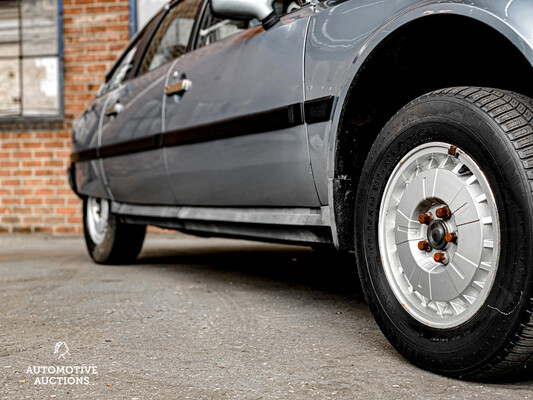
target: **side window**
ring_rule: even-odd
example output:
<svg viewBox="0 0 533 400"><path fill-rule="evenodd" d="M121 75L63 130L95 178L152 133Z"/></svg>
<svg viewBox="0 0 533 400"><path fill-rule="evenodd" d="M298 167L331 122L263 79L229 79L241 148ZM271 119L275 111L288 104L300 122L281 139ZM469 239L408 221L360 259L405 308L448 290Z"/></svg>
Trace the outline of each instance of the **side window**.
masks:
<svg viewBox="0 0 533 400"><path fill-rule="evenodd" d="M275 0L274 4L274 8L277 14L281 16L287 14L300 8L296 0Z"/></svg>
<svg viewBox="0 0 533 400"><path fill-rule="evenodd" d="M258 24L258 20L246 21L236 21L221 19L212 15L210 6L207 6L201 20L194 48L198 48L203 47L254 26ZM281 16L300 8L295 0L276 0L273 5L275 12Z"/></svg>
<svg viewBox="0 0 533 400"><path fill-rule="evenodd" d="M185 0L180 2L168 12L154 36L147 50L141 65L140 74L154 69L182 55L186 52L195 19L201 4L201 0Z"/></svg>
<svg viewBox="0 0 533 400"><path fill-rule="evenodd" d="M110 78L106 85L106 89L112 88L120 84L124 79L126 75L132 67L132 62L138 46L134 46L129 50L115 70L113 74Z"/></svg>
<svg viewBox="0 0 533 400"><path fill-rule="evenodd" d="M236 21L221 19L212 15L210 5L205 10L199 27L198 34L196 39L195 48L203 47L223 39L246 29L250 26L250 21Z"/></svg>

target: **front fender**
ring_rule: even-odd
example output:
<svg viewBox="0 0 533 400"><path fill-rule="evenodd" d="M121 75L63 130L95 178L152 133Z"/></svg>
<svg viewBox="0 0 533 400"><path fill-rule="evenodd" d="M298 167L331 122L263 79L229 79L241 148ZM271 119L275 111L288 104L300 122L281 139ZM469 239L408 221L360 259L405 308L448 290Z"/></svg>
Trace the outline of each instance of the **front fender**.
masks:
<svg viewBox="0 0 533 400"><path fill-rule="evenodd" d="M488 0L474 0L466 4L462 1L367 0L365 1L326 2L311 20L308 37L305 63L306 79L306 99L318 98L333 94L338 100L329 125L321 140L314 140L314 143L321 143L321 154L313 154L313 159L322 158L322 163L326 168L325 174L328 180L334 178L335 166L335 150L336 136L342 116L342 106L346 101L351 84L364 66L365 62L384 39L406 24L415 20L445 14L464 16L483 23L491 27L507 38L525 57L533 67L533 7L529 0L511 0L507 2L496 2ZM316 148L310 150L316 153Z"/></svg>

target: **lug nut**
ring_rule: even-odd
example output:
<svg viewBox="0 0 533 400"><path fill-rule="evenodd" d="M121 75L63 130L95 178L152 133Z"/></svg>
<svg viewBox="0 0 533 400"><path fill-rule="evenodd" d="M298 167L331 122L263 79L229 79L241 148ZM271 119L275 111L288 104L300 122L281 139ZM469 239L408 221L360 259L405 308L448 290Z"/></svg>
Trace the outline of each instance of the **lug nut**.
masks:
<svg viewBox="0 0 533 400"><path fill-rule="evenodd" d="M445 236L445 238L446 242L451 243L456 243L457 239L457 234L455 233L447 233Z"/></svg>
<svg viewBox="0 0 533 400"><path fill-rule="evenodd" d="M431 251L431 247L428 241L421 241L418 243L418 247L420 251L424 251L428 252Z"/></svg>
<svg viewBox="0 0 533 400"><path fill-rule="evenodd" d="M445 263L446 257L444 253L435 253L434 256L434 260L439 263Z"/></svg>
<svg viewBox="0 0 533 400"><path fill-rule="evenodd" d="M437 209L436 214L437 217L442 219L447 220L451 217L451 212L449 208L448 207L445 207Z"/></svg>
<svg viewBox="0 0 533 400"><path fill-rule="evenodd" d="M419 222L422 224L429 224L433 219L432 215L429 213L425 214L420 214L419 218Z"/></svg>

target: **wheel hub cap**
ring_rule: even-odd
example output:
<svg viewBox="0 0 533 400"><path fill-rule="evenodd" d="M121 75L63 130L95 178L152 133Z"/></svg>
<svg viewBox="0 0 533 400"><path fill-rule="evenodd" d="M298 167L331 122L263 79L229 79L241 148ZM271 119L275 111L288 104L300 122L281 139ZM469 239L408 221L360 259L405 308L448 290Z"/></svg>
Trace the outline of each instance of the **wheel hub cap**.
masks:
<svg viewBox="0 0 533 400"><path fill-rule="evenodd" d="M444 222L440 221L433 221L429 226L427 236L430 244L432 248L440 250L445 249L448 243L447 243L445 238L448 231Z"/></svg>
<svg viewBox="0 0 533 400"><path fill-rule="evenodd" d="M499 224L495 200L487 179L478 165L465 153L459 149L450 155L451 144L434 142L422 145L409 152L394 169L387 183L381 204L378 232L379 236L379 247L387 280L395 296L411 316L423 323L438 328L449 329L466 322L481 308L489 294L496 272L499 256Z"/></svg>
<svg viewBox="0 0 533 400"><path fill-rule="evenodd" d="M91 239L96 245L101 244L104 240L107 230L109 214L109 204L107 200L97 199L91 197L87 199L87 214L86 219L88 232Z"/></svg>

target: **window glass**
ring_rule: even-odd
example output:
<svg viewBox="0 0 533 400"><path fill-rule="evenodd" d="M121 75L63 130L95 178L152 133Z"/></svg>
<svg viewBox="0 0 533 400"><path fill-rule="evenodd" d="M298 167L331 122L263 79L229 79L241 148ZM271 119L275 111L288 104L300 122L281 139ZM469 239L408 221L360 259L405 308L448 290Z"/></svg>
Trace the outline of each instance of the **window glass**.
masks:
<svg viewBox="0 0 533 400"><path fill-rule="evenodd" d="M113 74L109 80L107 84L107 89L112 88L120 84L124 79L126 75L132 67L132 62L138 46L135 46L129 50L120 63L116 68Z"/></svg>
<svg viewBox="0 0 533 400"><path fill-rule="evenodd" d="M19 43L20 22L19 15L19 5L17 0L5 0L0 2L0 25L2 28L0 38L0 55L4 57L11 56L18 56L20 48Z"/></svg>
<svg viewBox="0 0 533 400"><path fill-rule="evenodd" d="M282 15L289 13L296 10L300 8L300 7L295 0L276 0L274 4L274 8L277 14L281 16Z"/></svg>
<svg viewBox="0 0 533 400"><path fill-rule="evenodd" d="M18 59L12 60L0 60L0 117L11 117L20 115L20 71Z"/></svg>
<svg viewBox="0 0 533 400"><path fill-rule="evenodd" d="M59 108L59 86L58 59L55 57L31 57L22 60L23 72L23 93L32 95L24 95L22 99L22 107L26 116L50 115L56 115Z"/></svg>
<svg viewBox="0 0 533 400"><path fill-rule="evenodd" d="M141 65L140 74L154 69L182 55L186 52L195 19L199 8L201 4L201 0L184 0L171 9L161 24L147 50Z"/></svg>
<svg viewBox="0 0 533 400"><path fill-rule="evenodd" d="M58 0L0 0L0 118L48 116L57 116L61 115L60 72L59 35Z"/></svg>
<svg viewBox="0 0 533 400"><path fill-rule="evenodd" d="M22 51L24 55L52 55L58 53L58 27L57 20L58 8L57 0L23 0L21 3L22 29Z"/></svg>
<svg viewBox="0 0 533 400"><path fill-rule="evenodd" d="M218 18L212 15L211 9L208 5L203 15L195 45L195 48L203 47L242 31L250 27L250 21L236 21Z"/></svg>

